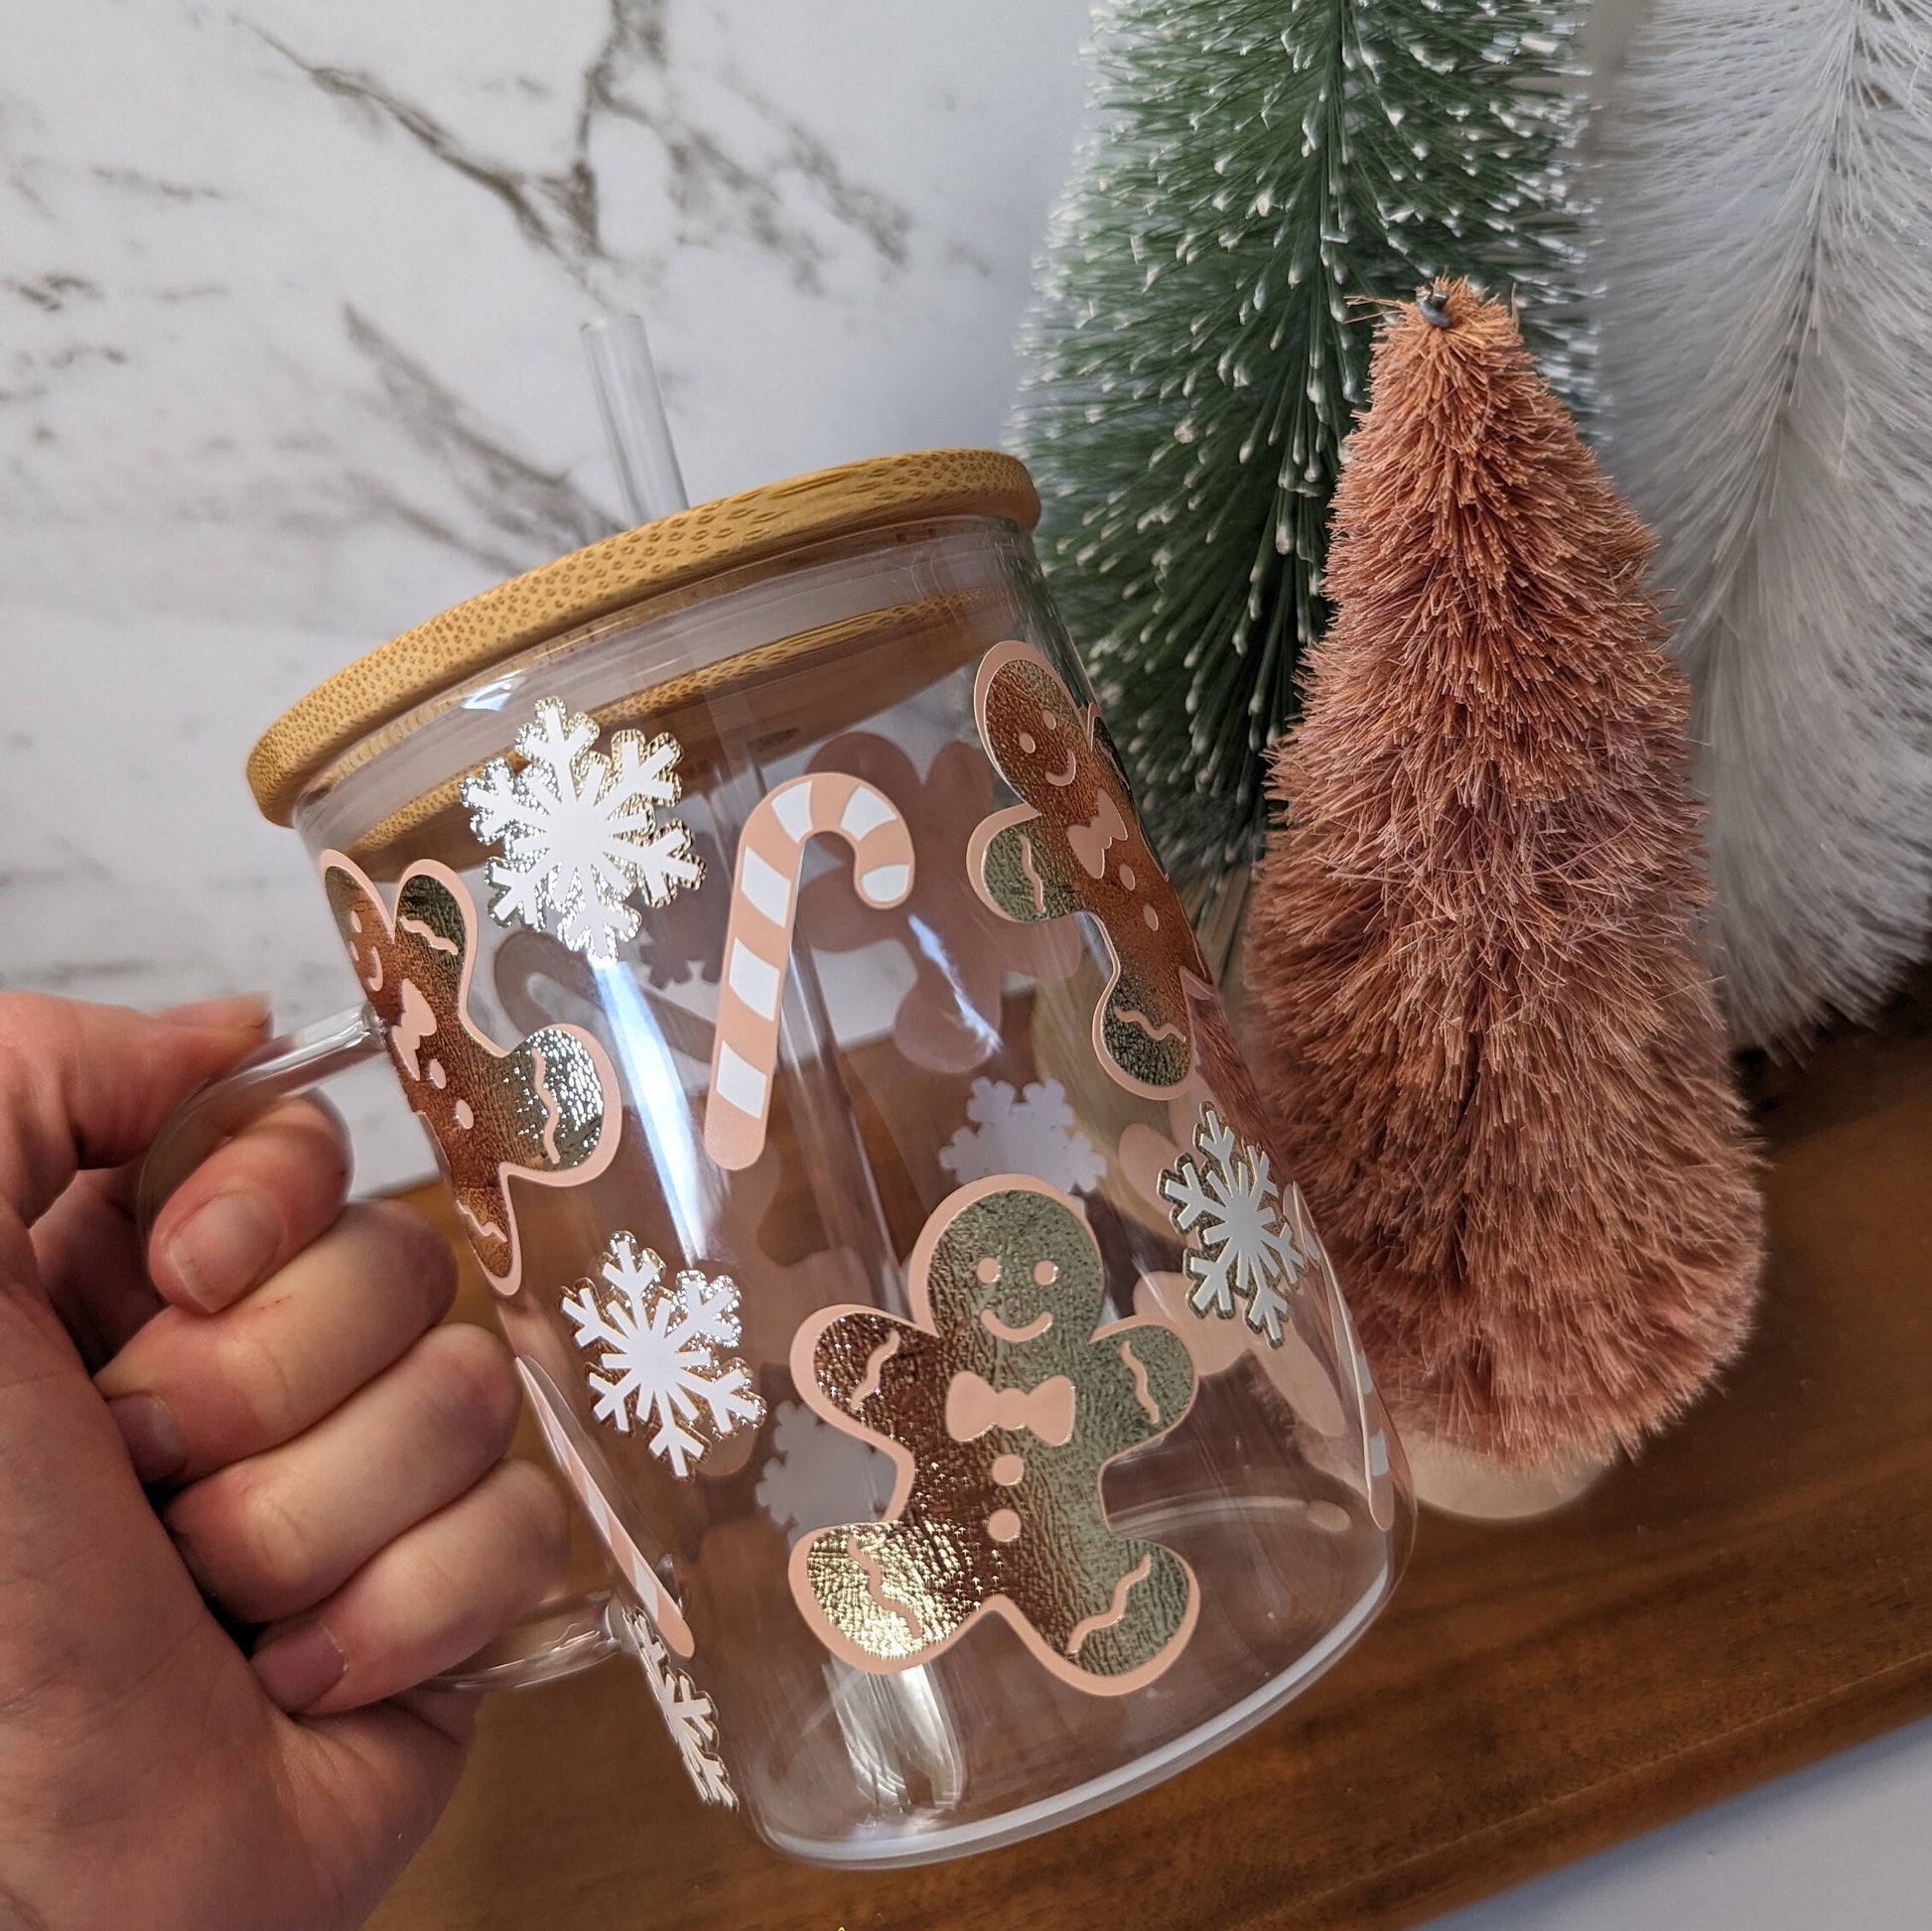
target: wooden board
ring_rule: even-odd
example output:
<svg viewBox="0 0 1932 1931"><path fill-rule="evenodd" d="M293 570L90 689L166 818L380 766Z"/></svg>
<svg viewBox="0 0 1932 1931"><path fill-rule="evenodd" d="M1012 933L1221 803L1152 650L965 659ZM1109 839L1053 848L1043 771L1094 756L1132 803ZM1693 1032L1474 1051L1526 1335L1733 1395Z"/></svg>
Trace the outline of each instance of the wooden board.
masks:
<svg viewBox="0 0 1932 1931"><path fill-rule="evenodd" d="M785 1862L691 1795L640 1680L616 1665L566 1685L491 1701L468 1777L436 1835L373 1921L383 1931L952 1931L963 1924L1033 1931L1102 1920L1114 1931L1334 1931L1413 1924L1932 1711L1932 1039L1924 1009L1904 1011L1886 1035L1840 1038L1799 1078L1757 1075L1775 1253L1760 1329L1731 1381L1638 1466L1618 1471L1570 1514L1529 1528L1481 1528L1425 1516L1413 1568L1389 1610L1352 1655L1307 1697L1238 1744L1124 1806L1002 1853L897 1873L841 1873ZM473 1273L464 1311L482 1318L485 1300Z"/></svg>

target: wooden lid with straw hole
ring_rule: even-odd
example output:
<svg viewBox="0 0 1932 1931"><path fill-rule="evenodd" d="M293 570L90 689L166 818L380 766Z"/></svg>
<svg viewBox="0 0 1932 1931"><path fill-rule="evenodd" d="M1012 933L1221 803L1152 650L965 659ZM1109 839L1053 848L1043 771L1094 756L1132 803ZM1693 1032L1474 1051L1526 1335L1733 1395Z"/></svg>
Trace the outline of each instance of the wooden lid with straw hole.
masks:
<svg viewBox="0 0 1932 1931"><path fill-rule="evenodd" d="M1040 509L1025 466L989 449L918 451L850 464L767 484L675 513L554 560L458 605L362 656L297 701L262 735L247 760L247 780L265 817L286 825L306 787L352 745L440 692L571 628L660 593L817 541L933 517L991 515L1033 528Z"/></svg>

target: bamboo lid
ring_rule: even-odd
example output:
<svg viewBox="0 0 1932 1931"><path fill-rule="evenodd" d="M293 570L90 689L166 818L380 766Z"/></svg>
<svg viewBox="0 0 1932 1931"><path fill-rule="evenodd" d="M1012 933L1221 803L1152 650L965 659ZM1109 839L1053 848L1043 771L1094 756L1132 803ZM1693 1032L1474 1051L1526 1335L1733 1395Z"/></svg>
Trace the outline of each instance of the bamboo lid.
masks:
<svg viewBox="0 0 1932 1931"><path fill-rule="evenodd" d="M981 654L1010 629L1010 600L987 589L942 594L871 612L756 645L589 710L601 733L625 728L670 732L680 743L680 779L692 789L722 749L710 707L743 683L757 681L765 689L764 725L753 742L759 759L775 759L802 741L834 735L863 713L887 707L926 681L947 657L961 663ZM374 881L392 882L407 863L432 856L460 870L475 859L469 811L460 794L475 764L414 797L355 837L349 854ZM419 710L369 734L327 769L331 780L382 752L422 714ZM513 768L521 768L521 757L513 749L504 754ZM584 636L593 626L580 626L558 642Z"/></svg>
<svg viewBox="0 0 1932 1931"><path fill-rule="evenodd" d="M310 780L357 741L445 689L581 623L656 594L819 540L936 516L989 515L1033 527L1039 503L1024 465L996 451L956 448L870 459L759 486L618 534L485 591L366 653L299 700L265 731L248 758L246 776L262 812L273 822L285 825Z"/></svg>

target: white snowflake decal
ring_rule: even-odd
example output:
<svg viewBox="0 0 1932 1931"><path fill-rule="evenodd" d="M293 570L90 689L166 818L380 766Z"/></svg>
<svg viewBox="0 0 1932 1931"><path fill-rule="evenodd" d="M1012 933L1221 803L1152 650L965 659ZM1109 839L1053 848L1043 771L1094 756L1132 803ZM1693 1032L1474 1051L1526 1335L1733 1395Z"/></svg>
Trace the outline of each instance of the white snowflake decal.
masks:
<svg viewBox="0 0 1932 1931"><path fill-rule="evenodd" d="M675 1667L663 1643L642 1612L626 1605L622 1611L632 1644L686 1771L704 1804L737 1808L737 1797L716 1747L719 1739L716 1714L708 1696L698 1692L690 1677Z"/></svg>
<svg viewBox="0 0 1932 1931"><path fill-rule="evenodd" d="M601 1271L603 1285L586 1279L563 1296L562 1310L575 1325L577 1345L587 1353L597 1350L597 1371L587 1373L596 1419L627 1435L632 1423L656 1422L649 1448L668 1461L674 1476L686 1476L709 1443L762 1419L765 1404L754 1391L746 1364L730 1352L740 1338L739 1292L732 1280L686 1269L667 1282L662 1259L626 1231L612 1234Z"/></svg>
<svg viewBox="0 0 1932 1931"><path fill-rule="evenodd" d="M878 1516L892 1496L895 1471L890 1455L823 1420L799 1403L784 1402L776 1409L768 1455L757 1486L757 1499L768 1517L795 1543L803 1534L824 1528Z"/></svg>
<svg viewBox="0 0 1932 1931"><path fill-rule="evenodd" d="M938 1159L960 1184L998 1173L1020 1173L1045 1182L1067 1193L1091 1191L1105 1175L1106 1160L1075 1126L1074 1114L1057 1079L1029 1084L1019 1097L1011 1083L981 1077L973 1082L966 1113L973 1126L959 1128Z"/></svg>
<svg viewBox="0 0 1932 1931"><path fill-rule="evenodd" d="M704 872L684 823L657 820L657 807L674 804L680 795L678 743L666 733L647 742L636 732L621 731L612 738L608 757L594 750L599 731L590 717L571 713L559 698L538 701L532 721L515 736L515 751L526 762L519 772L499 758L463 782L462 793L478 841L502 847L486 868L492 915L505 925L516 919L551 934L595 964L611 964L639 927L640 915L626 900L639 889L652 906L663 906L678 891L701 884Z"/></svg>
<svg viewBox="0 0 1932 1931"><path fill-rule="evenodd" d="M1203 1107L1193 1135L1193 1153L1182 1154L1158 1183L1177 1234L1192 1239L1182 1258L1192 1288L1187 1303L1199 1316L1234 1317L1237 1298L1246 1301L1246 1323L1276 1347L1283 1345L1282 1320L1289 1310L1288 1293L1298 1286L1305 1259L1286 1223L1266 1152L1232 1132L1210 1103Z"/></svg>

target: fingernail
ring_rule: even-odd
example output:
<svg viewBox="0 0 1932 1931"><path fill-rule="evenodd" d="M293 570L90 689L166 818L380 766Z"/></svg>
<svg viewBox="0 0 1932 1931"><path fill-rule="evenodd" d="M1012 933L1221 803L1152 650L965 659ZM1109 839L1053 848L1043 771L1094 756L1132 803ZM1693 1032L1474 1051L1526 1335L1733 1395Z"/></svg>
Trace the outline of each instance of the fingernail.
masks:
<svg viewBox="0 0 1932 1931"><path fill-rule="evenodd" d="M274 1703L291 1715L311 1707L342 1679L346 1660L323 1623L312 1621L267 1641L253 1653L252 1663L263 1688Z"/></svg>
<svg viewBox="0 0 1932 1931"><path fill-rule="evenodd" d="M272 1263L280 1241L280 1225L272 1207L257 1191L245 1188L219 1193L198 1209L170 1239L166 1253L187 1296L206 1312L223 1309L258 1281Z"/></svg>
<svg viewBox="0 0 1932 1931"><path fill-rule="evenodd" d="M145 1485L156 1483L176 1473L186 1462L187 1450L180 1427L169 1406L151 1394L137 1393L108 1400L107 1409L119 1430L139 1480Z"/></svg>
<svg viewBox="0 0 1932 1931"><path fill-rule="evenodd" d="M192 1027L265 1030L270 1019L271 1003L267 993L249 992L221 996L173 1006L162 1010L156 1017L173 1024Z"/></svg>

